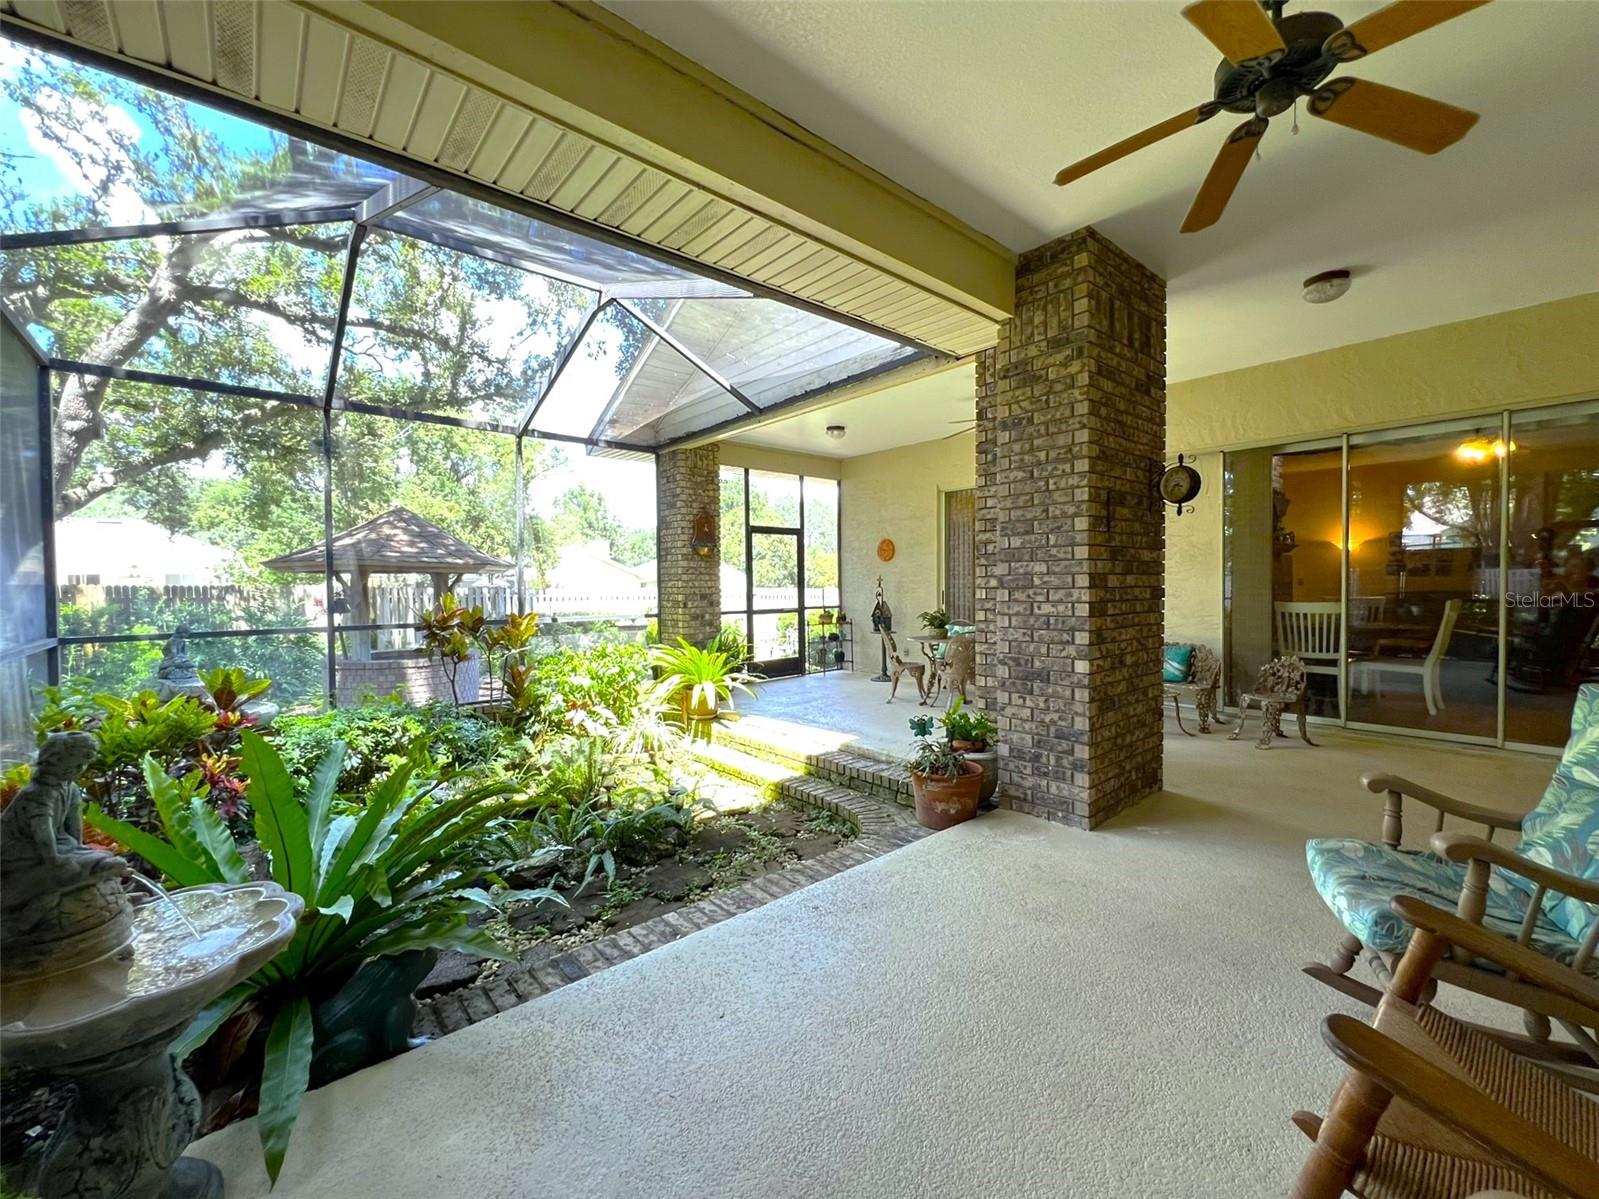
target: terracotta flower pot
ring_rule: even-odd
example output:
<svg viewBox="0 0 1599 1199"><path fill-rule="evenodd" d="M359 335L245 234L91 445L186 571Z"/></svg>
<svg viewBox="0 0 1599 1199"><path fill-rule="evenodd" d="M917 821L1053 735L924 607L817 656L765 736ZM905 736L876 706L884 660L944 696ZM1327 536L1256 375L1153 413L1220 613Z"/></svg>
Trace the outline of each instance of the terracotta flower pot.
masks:
<svg viewBox="0 0 1599 1199"><path fill-rule="evenodd" d="M942 830L971 819L976 813L984 771L978 763L964 762L960 776L952 780L939 776L927 777L913 771L911 775L916 815L919 823L931 830Z"/></svg>

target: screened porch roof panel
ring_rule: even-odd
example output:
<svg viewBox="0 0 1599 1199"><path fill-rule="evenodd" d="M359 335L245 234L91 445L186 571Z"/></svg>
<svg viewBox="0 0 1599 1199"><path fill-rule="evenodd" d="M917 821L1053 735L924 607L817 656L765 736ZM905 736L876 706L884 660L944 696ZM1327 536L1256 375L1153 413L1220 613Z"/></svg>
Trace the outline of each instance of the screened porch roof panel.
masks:
<svg viewBox="0 0 1599 1199"><path fill-rule="evenodd" d="M561 437L641 449L658 448L930 353L925 347L778 295L562 212L501 206L110 73L35 49L21 50L36 100L13 91L0 98L0 153L19 164L30 161L27 128L59 94L91 115L80 139L62 113L59 151L82 158L83 170L57 177L22 167L21 189L0 199L0 297L48 347L58 369L151 370L170 376L173 385L279 388L299 402L320 391L330 407L362 404L395 416ZM115 277L118 289L91 298L113 322L141 300L140 279L175 278L160 334L129 350L114 341L67 345L53 336L62 298ZM246 312L239 320L218 309L228 304Z"/></svg>

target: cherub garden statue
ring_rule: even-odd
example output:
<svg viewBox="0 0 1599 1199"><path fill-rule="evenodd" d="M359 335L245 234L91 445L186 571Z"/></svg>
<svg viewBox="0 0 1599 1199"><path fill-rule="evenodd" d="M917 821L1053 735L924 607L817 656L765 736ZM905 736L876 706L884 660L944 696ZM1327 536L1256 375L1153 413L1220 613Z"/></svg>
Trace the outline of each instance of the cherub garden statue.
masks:
<svg viewBox="0 0 1599 1199"><path fill-rule="evenodd" d="M29 972L47 961L57 968L94 957L126 940L131 910L120 883L130 869L121 857L83 844L81 802L77 779L98 750L93 736L82 732L51 733L38 752L32 776L0 815L0 936L4 939L8 972Z"/></svg>

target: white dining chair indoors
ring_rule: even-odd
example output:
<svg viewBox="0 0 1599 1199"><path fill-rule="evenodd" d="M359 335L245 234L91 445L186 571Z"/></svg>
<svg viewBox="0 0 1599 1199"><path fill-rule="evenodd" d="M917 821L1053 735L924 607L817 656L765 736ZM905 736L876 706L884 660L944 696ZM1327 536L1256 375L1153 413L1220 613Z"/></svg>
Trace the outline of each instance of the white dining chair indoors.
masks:
<svg viewBox="0 0 1599 1199"><path fill-rule="evenodd" d="M1346 711L1344 684L1339 667L1342 651L1340 603L1335 602L1275 602L1274 607L1278 655L1298 658L1306 673L1333 676L1337 682L1339 717Z"/></svg>
<svg viewBox="0 0 1599 1199"><path fill-rule="evenodd" d="M1383 639L1376 643L1375 656L1352 663L1351 670L1356 690L1362 694L1372 692L1381 699L1382 674L1415 675L1420 677L1429 715L1435 715L1445 706L1441 688L1440 668L1463 603L1459 598L1446 603L1435 635L1424 656L1419 658L1402 658L1385 656L1384 649L1407 644L1401 639Z"/></svg>
<svg viewBox="0 0 1599 1199"><path fill-rule="evenodd" d="M1387 601L1387 597L1383 595L1351 595L1348 600L1348 608L1351 627L1357 628L1361 626L1378 623L1383 620Z"/></svg>

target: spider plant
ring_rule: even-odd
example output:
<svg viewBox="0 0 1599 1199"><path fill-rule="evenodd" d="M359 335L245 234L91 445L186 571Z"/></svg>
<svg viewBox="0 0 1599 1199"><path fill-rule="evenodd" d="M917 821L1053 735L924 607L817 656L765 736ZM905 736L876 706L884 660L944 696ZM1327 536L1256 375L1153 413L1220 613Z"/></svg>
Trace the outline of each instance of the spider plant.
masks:
<svg viewBox="0 0 1599 1199"><path fill-rule="evenodd" d="M739 668L727 652L696 646L680 637L675 646L659 645L651 653L652 664L661 671L663 683L671 681L665 692L680 708L685 725L692 720L709 720L716 716L721 702L726 701L732 707L732 692L736 690L752 695L749 685L751 676Z"/></svg>

